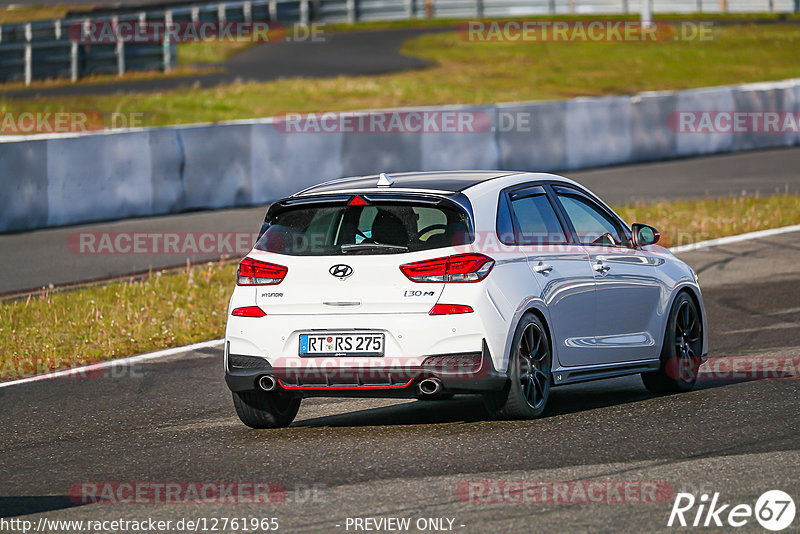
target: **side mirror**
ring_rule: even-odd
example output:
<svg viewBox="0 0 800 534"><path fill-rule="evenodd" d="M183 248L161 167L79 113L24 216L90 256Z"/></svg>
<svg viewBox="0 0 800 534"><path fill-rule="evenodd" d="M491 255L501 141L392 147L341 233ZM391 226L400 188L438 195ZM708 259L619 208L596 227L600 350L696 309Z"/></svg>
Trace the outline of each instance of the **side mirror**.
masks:
<svg viewBox="0 0 800 534"><path fill-rule="evenodd" d="M660 232L655 228L646 224L634 223L632 227L634 245L637 247L641 247L654 244L658 242L660 238Z"/></svg>

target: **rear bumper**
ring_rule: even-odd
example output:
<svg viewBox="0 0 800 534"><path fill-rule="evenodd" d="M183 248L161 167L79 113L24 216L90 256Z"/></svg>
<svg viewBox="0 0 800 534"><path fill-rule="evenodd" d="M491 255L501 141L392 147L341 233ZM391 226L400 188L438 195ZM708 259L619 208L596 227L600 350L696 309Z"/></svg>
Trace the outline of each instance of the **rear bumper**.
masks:
<svg viewBox="0 0 800 534"><path fill-rule="evenodd" d="M273 367L302 365L307 358L299 354L300 337L303 333L360 331L385 334L384 356L373 362L375 366L394 365L409 367L419 365L427 355L466 353L479 350L484 340L491 349L495 369L505 369L505 339L508 328L506 324L498 324L500 317L490 304L480 305L472 298L452 297L452 301L473 306L474 313L434 316L428 314L412 313L379 314L351 313L320 315L274 315L264 306L267 316L259 318L229 316L225 336L231 353L266 358ZM362 357L352 357L349 365L360 366Z"/></svg>
<svg viewBox="0 0 800 534"><path fill-rule="evenodd" d="M257 384L260 377L270 374L277 379L278 385L275 391L288 396L305 397L378 397L411 398L420 396L418 385L423 379L436 378L442 382L442 393L475 393L503 389L508 377L495 369L485 342L481 352L434 355L424 358L422 366L390 367L377 369L373 367L315 367L299 368L273 367L265 358L245 357L230 353L226 361L225 381L231 391L250 391L259 389Z"/></svg>

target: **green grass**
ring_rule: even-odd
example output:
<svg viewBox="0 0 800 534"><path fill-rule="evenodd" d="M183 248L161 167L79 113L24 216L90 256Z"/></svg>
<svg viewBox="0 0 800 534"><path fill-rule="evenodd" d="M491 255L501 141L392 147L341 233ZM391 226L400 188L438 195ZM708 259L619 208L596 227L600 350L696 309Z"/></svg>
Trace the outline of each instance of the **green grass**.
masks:
<svg viewBox="0 0 800 534"><path fill-rule="evenodd" d="M86 7L79 7L67 5L39 6L9 5L11 6L0 7L0 24L8 24L30 22L41 20L54 19L62 18L70 11L77 11L89 9Z"/></svg>
<svg viewBox="0 0 800 534"><path fill-rule="evenodd" d="M2 303L2 318L0 322L0 377L7 378L111 359L126 355L220 337L224 328L227 305L236 265L222 262L193 267L179 273L156 272L139 280L126 280L64 292L47 292L35 297Z"/></svg>
<svg viewBox="0 0 800 534"><path fill-rule="evenodd" d="M191 75L206 74L221 72L219 68L212 64L204 65L200 64L190 65L179 65L168 73L160 71L129 71L121 77L116 74L95 74L81 78L76 82L68 82L61 78L33 80L30 86L25 86L24 82L17 81L0 84L0 88L5 91L29 89L30 90L64 86L88 85L110 83L115 83L122 80L129 81L184 77ZM0 98L0 110L2 110L3 103L7 101Z"/></svg>
<svg viewBox="0 0 800 534"><path fill-rule="evenodd" d="M628 223L641 222L653 225L661 231L662 238L659 244L667 247L678 246L721 237L786 226L800 224L800 195L779 195L762 197L757 195L739 197L668 202L664 201L653 203L639 202L615 207L615 211Z"/></svg>
<svg viewBox="0 0 800 534"><path fill-rule="evenodd" d="M169 272L159 271L138 279L129 279L62 292L47 291L37 296L0 302L0 378L8 379L82 364L223 337L228 301L233 287L236 264L222 261ZM748 197L631 204L616 207L617 212L629 222L647 222L659 228L663 236L661 244L668 246L800 223L800 194L767 197Z"/></svg>
<svg viewBox="0 0 800 534"><path fill-rule="evenodd" d="M245 41L224 41L220 42L212 41L203 41L199 42L181 43L178 46L177 55L178 65L186 67L194 65L215 64L220 63L233 56L252 46L257 43Z"/></svg>
<svg viewBox="0 0 800 534"><path fill-rule="evenodd" d="M757 13L657 13L652 19L674 21L678 20L699 21L722 21L732 23L747 23L755 21L776 22L800 20L800 14L786 13L775 14L765 12ZM330 31L361 31L408 28L421 28L455 26L467 20L477 20L470 17L448 19L444 18L358 22L354 24L344 23L334 23L327 26ZM635 10L629 15L607 15L585 14L574 15L560 14L554 17L550 16L501 17L496 20L622 20L640 20L639 14ZM488 18L481 20L492 20Z"/></svg>
<svg viewBox="0 0 800 534"><path fill-rule="evenodd" d="M800 76L800 64L797 60L800 38L798 27L790 24L744 25L716 27L713 42L538 42L466 42L452 32L422 36L404 43L403 53L434 61L436 65L427 69L387 75L320 79L287 79L264 83L236 83L207 89L187 88L168 92L119 94L104 96L49 97L45 99L0 99L0 112L94 110L108 116L113 112L142 112L145 126L226 120L268 116L290 111L331 111L402 106L449 104L479 104L510 101L561 99L574 97L625 94L648 90L674 89L784 79Z"/></svg>

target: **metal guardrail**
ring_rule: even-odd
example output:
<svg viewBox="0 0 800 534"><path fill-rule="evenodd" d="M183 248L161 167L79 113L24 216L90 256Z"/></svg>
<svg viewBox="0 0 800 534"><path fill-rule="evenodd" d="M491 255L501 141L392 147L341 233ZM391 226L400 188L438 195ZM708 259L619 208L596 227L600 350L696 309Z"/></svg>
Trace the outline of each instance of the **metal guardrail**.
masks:
<svg viewBox="0 0 800 534"><path fill-rule="evenodd" d="M29 85L33 79L60 78L69 77L73 82L84 76L101 73L122 74L130 70L162 70L167 72L175 66L177 50L175 43L167 42L98 44L78 42L70 38L69 29L90 19L94 21L132 21L145 23L194 22L275 22L285 24L308 24L312 22L349 22L427 18L515 17L537 15L594 14L624 14L637 12L643 0L237 0L228 2L169 5L133 10L124 6L95 15L90 12L83 18L77 17L0 26L0 82L23 81ZM800 12L800 0L653 0L653 11L675 13Z"/></svg>

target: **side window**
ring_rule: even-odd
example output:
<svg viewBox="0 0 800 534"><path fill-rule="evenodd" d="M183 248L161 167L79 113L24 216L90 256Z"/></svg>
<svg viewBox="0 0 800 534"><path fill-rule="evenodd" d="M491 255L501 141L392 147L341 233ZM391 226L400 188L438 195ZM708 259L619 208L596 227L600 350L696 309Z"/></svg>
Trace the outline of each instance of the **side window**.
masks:
<svg viewBox="0 0 800 534"><path fill-rule="evenodd" d="M624 233L619 225L604 211L582 195L571 193L559 187L556 192L558 198L565 210L575 230L580 243L588 245L619 245L625 242ZM611 234L613 242L608 238L607 234Z"/></svg>
<svg viewBox="0 0 800 534"><path fill-rule="evenodd" d="M566 236L554 210L543 190L535 188L542 191L539 195L528 192L518 193L511 196L512 209L519 227L519 234L516 242L521 245L540 244L563 244L567 242Z"/></svg>
<svg viewBox="0 0 800 534"><path fill-rule="evenodd" d="M501 242L507 245L514 245L515 241L514 230L510 212L508 207L508 203L505 194L501 194L498 202L497 225L497 233Z"/></svg>

